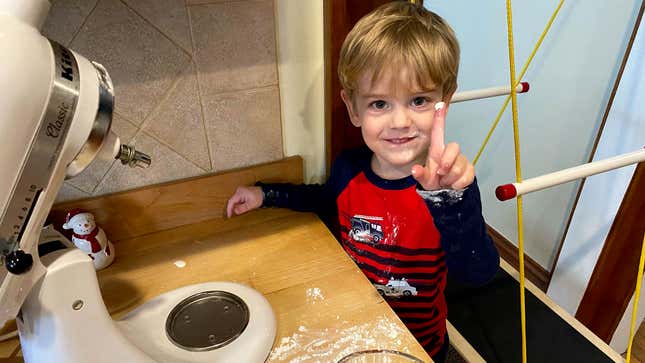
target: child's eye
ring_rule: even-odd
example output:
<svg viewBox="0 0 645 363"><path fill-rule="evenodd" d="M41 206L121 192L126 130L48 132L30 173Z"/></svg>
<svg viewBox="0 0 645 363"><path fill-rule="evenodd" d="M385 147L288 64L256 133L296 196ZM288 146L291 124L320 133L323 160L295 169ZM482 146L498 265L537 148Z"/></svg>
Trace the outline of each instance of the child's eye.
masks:
<svg viewBox="0 0 645 363"><path fill-rule="evenodd" d="M373 101L369 106L374 109L379 110L383 110L387 108L387 102L386 102L382 100L376 100L378 101Z"/></svg>
<svg viewBox="0 0 645 363"><path fill-rule="evenodd" d="M426 97L415 97L412 101L412 105L415 107L421 107L425 106L430 103L430 100Z"/></svg>

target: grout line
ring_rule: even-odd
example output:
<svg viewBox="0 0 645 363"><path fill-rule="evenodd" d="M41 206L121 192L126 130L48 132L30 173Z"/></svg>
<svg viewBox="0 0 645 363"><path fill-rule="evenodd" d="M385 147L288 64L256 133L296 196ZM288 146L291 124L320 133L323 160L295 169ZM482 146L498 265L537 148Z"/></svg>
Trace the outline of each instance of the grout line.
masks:
<svg viewBox="0 0 645 363"><path fill-rule="evenodd" d="M186 21L188 26L189 40L190 42L191 50L193 57L192 59L194 60L194 56L196 52L195 42L194 39L193 32L192 19L191 19L188 7L187 0L184 0L184 6L186 17Z"/></svg>
<svg viewBox="0 0 645 363"><path fill-rule="evenodd" d="M162 97L160 102L157 103L151 110L151 111L142 118L139 128L142 129L146 126L149 118L168 97L168 92L174 89L177 83L185 72L184 67L180 67L178 72L176 72L174 76L176 78L171 84ZM181 46L179 45L152 23L143 16L126 4L123 0L119 0L119 2L142 19L142 20L150 25L164 37L168 39L172 44L180 49L184 54L188 56L188 63L191 63L192 59L192 55ZM93 8L83 22L70 42L70 46L74 40L102 0L98 0ZM132 140L136 139L140 132L138 130L132 138ZM136 127L137 123L133 122L125 117L122 117L133 123Z"/></svg>
<svg viewBox="0 0 645 363"><path fill-rule="evenodd" d="M205 0L205 2L198 3L192 4L188 4L186 0L186 6L189 7L207 6L211 5L224 4L232 3L251 2L255 2L268 1L266 0L219 0L221 1L211 0L212 1Z"/></svg>
<svg viewBox="0 0 645 363"><path fill-rule="evenodd" d="M169 144L159 137L151 132L143 131L144 135L149 137L158 142L172 151L188 162L196 167L206 173L209 170L206 170L202 167L198 165L180 152L176 150Z"/></svg>
<svg viewBox="0 0 645 363"><path fill-rule="evenodd" d="M117 161L116 159L112 161L110 165L106 170L102 177L100 178L98 183L95 185L90 194L90 195L94 195L98 188L103 182L107 177L107 176L114 165Z"/></svg>
<svg viewBox="0 0 645 363"><path fill-rule="evenodd" d="M139 127L142 130L149 125L153 115L163 106L164 102L168 101L172 92L177 88L179 84L182 80L187 71L185 65L179 68L179 71L174 74L173 79L168 88L161 96L159 100L141 120L141 123ZM187 64L191 64L191 59L189 59ZM139 135L138 131L135 137Z"/></svg>
<svg viewBox="0 0 645 363"><path fill-rule="evenodd" d="M138 130L132 135L129 139L125 140L120 137L122 136L116 135L122 140L120 141L130 142L130 141L138 131L140 127L137 124L127 117L126 117L120 113L115 111L113 111L113 119L115 115L116 116L125 121L129 124L134 128Z"/></svg>
<svg viewBox="0 0 645 363"><path fill-rule="evenodd" d="M169 144L153 133L145 130L148 127L156 112L165 105L165 102L169 100L172 94L178 87L181 82L185 80L184 76L190 76L191 72L190 71L191 67L186 67L174 81L158 103L149 113L144 119L140 126L137 126L138 130L130 139L129 142L136 143L136 140L143 134L151 137L181 156L197 167L205 172L209 171L198 165L184 155L180 152L176 150ZM129 122L134 123L127 118L123 117L120 113L118 116ZM207 147L208 145L208 138L207 140ZM210 151L209 153L209 160L210 158Z"/></svg>
<svg viewBox="0 0 645 363"><path fill-rule="evenodd" d="M68 48L71 48L71 45L79 34L87 22L98 6L101 1L102 0L97 0L93 7L74 34L73 35L71 39L67 45Z"/></svg>
<svg viewBox="0 0 645 363"><path fill-rule="evenodd" d="M119 1L128 9L134 13L147 23L157 31L161 34L173 44L186 54L189 58L193 58L189 51L187 51L184 47L180 45L162 30L151 21L147 19L144 15L140 13L136 10L128 5L124 0ZM187 9L186 10L187 13Z"/></svg>
<svg viewBox="0 0 645 363"><path fill-rule="evenodd" d="M210 161L211 171L215 170L215 167L213 157L213 152L208 132L207 133L206 120L204 106L204 98L202 86L202 75L196 63L196 58L193 56L193 63L195 67L198 90L198 99L200 106L201 113L204 130L204 134L206 138L208 153ZM245 89L233 90L229 90L222 92L216 92L208 96L211 100L219 97L223 97L240 94L251 90L256 91L268 90L274 87L277 87L279 93L279 83L277 65L277 60L276 63L276 78L277 84L271 84L259 87L254 87ZM235 3L249 0L228 1L224 1L196 4L188 4L186 0L185 1L189 23L190 37L194 56L197 53L194 35L194 31L192 22L192 18L188 9L190 7L215 5L218 4ZM274 21L274 32L275 30L275 4L273 4L274 10L273 23ZM284 150L284 142L282 142L282 154L285 155ZM276 51L276 58L277 56L277 49Z"/></svg>
<svg viewBox="0 0 645 363"><path fill-rule="evenodd" d="M192 62L195 72L195 76L197 85L197 89L198 101L200 109L200 114L202 121L202 125L207 147L210 169L211 171L214 170L214 166L212 153L210 140L208 134L206 124L206 119L204 109L204 103L202 95L201 80L200 76L201 74L195 61L195 58L193 58ZM188 8L186 8L190 33L191 45L193 49L194 55L196 47L193 32L192 19L188 10Z"/></svg>
<svg viewBox="0 0 645 363"><path fill-rule="evenodd" d="M216 170L212 154L213 156L209 135L206 129L206 121L203 98L201 84L200 72L196 71L197 84L198 88L198 101L200 105L200 109L204 128L204 134L206 138L207 145L211 168L210 172ZM278 85L269 85L256 88L252 88L216 93L208 98L213 99L227 97L249 93L266 91L276 89L278 90L278 100L279 98L279 89ZM281 135L282 153L284 158L284 142ZM282 125L281 127L281 132L282 134Z"/></svg>
<svg viewBox="0 0 645 363"><path fill-rule="evenodd" d="M98 194L96 194L100 186L104 183L107 178L107 177L114 168L114 166L117 161L118 160L114 160L101 179L93 189L91 195L91 196L95 196Z"/></svg>
<svg viewBox="0 0 645 363"><path fill-rule="evenodd" d="M236 95L246 93L251 93L269 90L273 88L279 88L279 84L269 84L266 85L241 89L231 90L213 93L211 96L215 98L216 97L223 97Z"/></svg>
<svg viewBox="0 0 645 363"><path fill-rule="evenodd" d="M85 194L89 194L89 193L74 185L70 183L64 182L67 186L71 187Z"/></svg>
<svg viewBox="0 0 645 363"><path fill-rule="evenodd" d="M179 72L175 75L175 79L164 93L161 98L156 104L148 113L143 119L140 125L140 130L135 134L134 139L139 135L142 130L150 124L153 115L169 100L172 93L184 79L184 77L189 71L190 67L181 67ZM192 63L190 58L188 64Z"/></svg>
<svg viewBox="0 0 645 363"><path fill-rule="evenodd" d="M87 196L91 196L91 192L88 192L75 185L68 181L64 181L64 183L63 184L70 188L74 189L79 192ZM60 193L60 190L59 191Z"/></svg>

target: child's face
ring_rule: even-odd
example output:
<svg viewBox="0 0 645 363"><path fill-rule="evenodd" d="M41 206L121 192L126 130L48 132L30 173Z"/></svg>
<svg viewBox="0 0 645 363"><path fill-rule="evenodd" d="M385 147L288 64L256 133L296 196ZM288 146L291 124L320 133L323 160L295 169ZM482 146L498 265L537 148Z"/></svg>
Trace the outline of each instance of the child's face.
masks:
<svg viewBox="0 0 645 363"><path fill-rule="evenodd" d="M445 101L441 88L437 86L424 90L414 82L406 69L402 69L397 72L384 72L383 76L372 84L372 72L366 72L359 78L358 87L351 100L343 90L341 95L348 109L352 123L361 129L363 138L367 145L374 153L372 168L377 175L387 179L395 179L410 175L412 166L416 164L424 165L430 144L435 102Z"/></svg>

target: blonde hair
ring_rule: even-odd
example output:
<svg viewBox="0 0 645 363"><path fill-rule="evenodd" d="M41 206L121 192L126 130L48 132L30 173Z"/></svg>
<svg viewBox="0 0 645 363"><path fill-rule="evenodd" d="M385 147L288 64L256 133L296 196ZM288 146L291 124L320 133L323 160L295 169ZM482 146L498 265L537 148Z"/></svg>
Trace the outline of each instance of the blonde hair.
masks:
<svg viewBox="0 0 645 363"><path fill-rule="evenodd" d="M453 30L441 17L417 4L404 1L395 1L379 7L359 20L347 36L341 48L338 71L341 86L351 99L358 86L358 80L366 70L372 72L372 83L379 79L384 71L406 66L414 79L409 80L427 90L433 85L441 87L445 98L457 89L457 77L459 61L459 45Z"/></svg>

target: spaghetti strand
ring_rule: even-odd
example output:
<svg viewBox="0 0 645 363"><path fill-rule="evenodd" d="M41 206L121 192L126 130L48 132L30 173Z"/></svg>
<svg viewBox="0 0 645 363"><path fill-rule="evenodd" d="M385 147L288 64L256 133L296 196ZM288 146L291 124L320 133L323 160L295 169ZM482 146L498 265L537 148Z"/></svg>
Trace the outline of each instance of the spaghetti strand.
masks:
<svg viewBox="0 0 645 363"><path fill-rule="evenodd" d="M640 293L643 275L643 270L645 262L645 235L644 235L642 244L638 270L637 277L632 313L630 327L630 331L629 340L626 359L626 363L630 363L631 355L632 344L633 344L634 333L637 317L637 313L640 295Z"/></svg>
<svg viewBox="0 0 645 363"><path fill-rule="evenodd" d="M517 78L519 83L522 80L528 68L546 36L550 28L561 8L565 0L561 0L554 11L544 29L519 75ZM508 95L505 100L481 146L473 161L473 165L476 165L480 157L488 143L511 99L511 95ZM514 87L518 87L516 83Z"/></svg>
<svg viewBox="0 0 645 363"><path fill-rule="evenodd" d="M508 48L510 71L512 109L514 140L515 165L516 169L516 182L522 182L521 169L520 145L518 121L517 100L517 94L514 86L516 83L515 72L513 36L512 13L511 0L506 0L507 20ZM522 362L527 363L526 328L525 293L524 256L523 233L523 225L522 196L516 197L517 203L518 242L520 285L520 304L521 326L522 348Z"/></svg>

